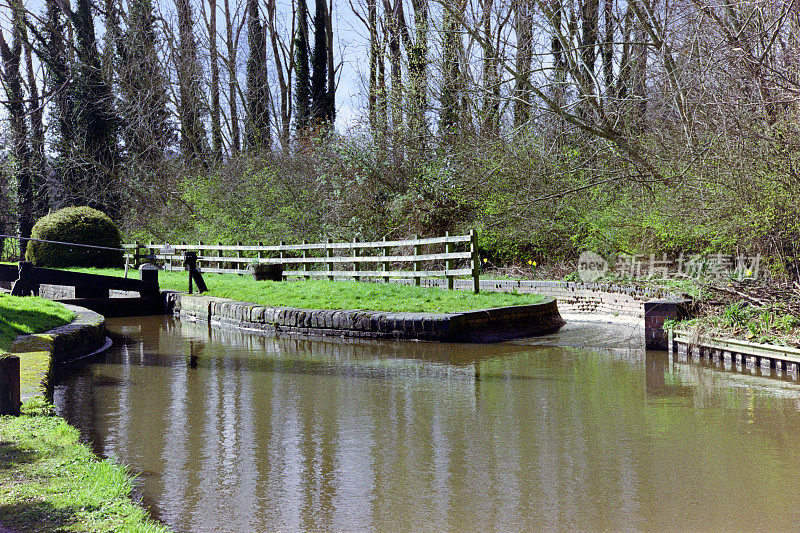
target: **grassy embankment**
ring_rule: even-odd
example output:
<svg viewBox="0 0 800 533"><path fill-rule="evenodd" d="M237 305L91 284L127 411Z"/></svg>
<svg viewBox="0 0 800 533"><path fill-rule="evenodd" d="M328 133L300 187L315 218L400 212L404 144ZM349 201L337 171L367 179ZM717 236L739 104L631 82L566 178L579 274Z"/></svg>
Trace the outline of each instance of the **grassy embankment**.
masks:
<svg viewBox="0 0 800 533"><path fill-rule="evenodd" d="M84 445L79 442L79 432L61 418L53 415L52 407L39 395L24 404L21 417L0 417L0 524L16 531L164 531L148 519L146 511L131 500L131 482L124 468L109 461L101 461ZM75 315L62 305L38 298L22 298L0 295L0 358L5 354L18 334L42 332L69 322ZM40 391L40 384L50 366L50 355L47 351L20 354L22 390Z"/></svg>
<svg viewBox="0 0 800 533"><path fill-rule="evenodd" d="M10 349L13 342L18 335L42 332L70 322L75 315L60 304L39 298L25 298L6 295L0 295L0 358ZM23 393L38 391L41 383L49 368L50 362L50 356L48 352L26 352L21 358L21 389Z"/></svg>
<svg viewBox="0 0 800 533"><path fill-rule="evenodd" d="M483 292L477 295L467 291L451 291L435 288L412 287L393 283L364 283L349 281L294 281L284 282L254 281L248 274L244 276L212 274L204 274L204 278L209 289L208 295L250 302L270 307L293 307L309 309L360 309L395 312L423 312L446 313L498 307L533 304L542 301L543 295ZM158 276L161 289L188 291L188 276L186 272L171 272L161 271ZM120 276L124 271L113 269L74 269L84 272Z"/></svg>
<svg viewBox="0 0 800 533"><path fill-rule="evenodd" d="M39 298L25 298L0 294L0 353L7 351L18 334L29 334L48 330L67 323L71 321L75 315L61 304Z"/></svg>
<svg viewBox="0 0 800 533"><path fill-rule="evenodd" d="M86 445L79 443L79 431L61 418L53 415L52 407L40 396L24 404L22 417L0 417L0 524L19 532L36 531L167 531L163 527L152 522L144 509L131 500L131 481L124 468L108 460L99 461Z"/></svg>

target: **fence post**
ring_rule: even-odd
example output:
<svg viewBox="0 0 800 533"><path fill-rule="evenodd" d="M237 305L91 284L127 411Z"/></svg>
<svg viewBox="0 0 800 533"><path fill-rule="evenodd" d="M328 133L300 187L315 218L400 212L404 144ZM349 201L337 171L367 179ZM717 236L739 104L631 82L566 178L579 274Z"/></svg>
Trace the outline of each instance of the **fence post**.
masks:
<svg viewBox="0 0 800 533"><path fill-rule="evenodd" d="M181 245L183 248L184 255L187 249L187 242L185 241L181 241ZM180 251L176 250L176 254L180 253L178 252ZM177 269L177 266L176 267Z"/></svg>
<svg viewBox="0 0 800 533"><path fill-rule="evenodd" d="M383 246L382 249L382 253L383 257L387 257L388 255L389 248L387 246ZM384 272L388 272L388 261L383 261L382 264L382 269ZM388 283L389 281L389 277L387 273L384 277L384 283ZM383 236L383 242L385 243L387 239Z"/></svg>
<svg viewBox="0 0 800 533"><path fill-rule="evenodd" d="M164 266L163 264L165 270L171 270L172 264L172 254L166 253L170 246L166 240L162 246L162 253L164 257Z"/></svg>
<svg viewBox="0 0 800 533"><path fill-rule="evenodd" d="M479 279L480 273L480 261L477 244L477 235L474 229L470 229L470 241L471 263L473 282L473 292L477 295L480 291L480 283Z"/></svg>
<svg viewBox="0 0 800 533"><path fill-rule="evenodd" d="M304 249L303 247L302 254L303 259L308 259L308 251L305 247ZM302 265L302 269L304 273L308 271L308 263L303 261ZM303 276L304 280L309 280L310 276L306 274ZM302 243L304 246L307 244L307 240L303 238Z"/></svg>
<svg viewBox="0 0 800 533"><path fill-rule="evenodd" d="M135 250L133 260L133 264L135 268L138 268L140 259L141 251L140 252L141 246L141 244L137 241L135 241Z"/></svg>
<svg viewBox="0 0 800 533"><path fill-rule="evenodd" d="M283 249L283 246L285 246L285 241L281 240L279 243L280 248L278 254L281 264L283 264L283 261L282 261L285 257L285 253Z"/></svg>
<svg viewBox="0 0 800 533"><path fill-rule="evenodd" d="M353 265L353 271L356 272L360 270L360 264L356 260L359 256L359 249L353 246L352 250L352 257L354 258ZM354 281L358 282L361 279L359 275L354 275ZM357 244L359 242L357 238L353 238L353 245Z"/></svg>
<svg viewBox="0 0 800 533"><path fill-rule="evenodd" d="M225 270L226 265L223 259L222 261L222 258L224 258L223 250L219 249L217 251L217 255L220 259L221 258L218 262L218 268L221 270ZM223 246L223 242L218 242L218 246Z"/></svg>
<svg viewBox="0 0 800 533"><path fill-rule="evenodd" d="M420 262L416 260L416 256L420 255L420 246L415 243L413 247L413 253L414 257L413 266L413 271L415 274L413 282L415 286L421 286L421 278L417 274L420 270ZM417 241L419 237L417 233L413 235L413 240Z"/></svg>
<svg viewBox="0 0 800 533"><path fill-rule="evenodd" d="M240 259L244 257L243 252L240 248L238 251L237 249L237 258L241 258ZM239 261L236 265L236 270L241 270L242 268L243 263ZM243 244L240 240L238 243L237 241L237 246L241 247ZM240 271L239 276L243 275Z"/></svg>
<svg viewBox="0 0 800 533"><path fill-rule="evenodd" d="M257 253L257 257L259 260L259 261L264 258L264 253L266 253L262 250L258 250ZM263 242L259 241L258 244L259 247L263 247L264 246Z"/></svg>
<svg viewBox="0 0 800 533"><path fill-rule="evenodd" d="M203 254L202 247L203 243L200 239L198 242L197 255L198 263L203 260ZM185 254L188 250L185 250L184 252L184 256ZM184 266L185 268L185 263Z"/></svg>
<svg viewBox="0 0 800 533"><path fill-rule="evenodd" d="M454 276L448 273L450 271L453 269L453 259L447 258L445 263L447 286L447 290L454 290ZM453 251L453 247L452 243L448 240L445 246L445 252L450 255ZM446 231L445 237L449 239L450 235L449 231Z"/></svg>
<svg viewBox="0 0 800 533"><path fill-rule="evenodd" d="M328 259L332 258L331 257L331 251L328 245L330 244L330 238L326 238L325 241L326 246L325 247L325 257ZM331 270L331 263L327 261L326 262L326 268L329 273ZM331 282L332 281L334 280L334 276L329 274L328 278Z"/></svg>
<svg viewBox="0 0 800 533"><path fill-rule="evenodd" d="M21 403L20 398L20 358L15 355L8 355L0 359L0 415L4 415L19 416Z"/></svg>

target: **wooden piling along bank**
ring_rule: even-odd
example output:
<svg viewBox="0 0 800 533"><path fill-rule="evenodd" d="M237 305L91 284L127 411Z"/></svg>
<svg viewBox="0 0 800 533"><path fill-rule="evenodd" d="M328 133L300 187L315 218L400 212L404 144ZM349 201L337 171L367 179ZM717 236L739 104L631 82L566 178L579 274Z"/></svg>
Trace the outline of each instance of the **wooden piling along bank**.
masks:
<svg viewBox="0 0 800 533"><path fill-rule="evenodd" d="M128 263L136 263L136 258L149 257L162 263L166 270L184 271L183 257L186 251L197 252L198 265L204 273L245 274L252 263L282 263L284 267L283 278L348 278L359 282L362 278L381 279L386 283L392 278L411 278L418 287L423 278L445 278L449 289L453 289L456 277L471 276L473 292L478 293L480 289L480 264L475 231L463 235L368 242L332 242L268 245L189 243L183 242L179 244L134 243L123 245Z"/></svg>
<svg viewBox="0 0 800 533"><path fill-rule="evenodd" d="M746 365L751 362L755 368L761 368L764 363L768 363L769 368L791 373L800 376L800 349L793 347L750 342L736 339L720 338L694 333L686 330L672 329L669 333L668 341L670 356L676 360L680 357L684 357L687 361L693 357L700 358L706 358L711 362L723 362L728 361L732 364Z"/></svg>

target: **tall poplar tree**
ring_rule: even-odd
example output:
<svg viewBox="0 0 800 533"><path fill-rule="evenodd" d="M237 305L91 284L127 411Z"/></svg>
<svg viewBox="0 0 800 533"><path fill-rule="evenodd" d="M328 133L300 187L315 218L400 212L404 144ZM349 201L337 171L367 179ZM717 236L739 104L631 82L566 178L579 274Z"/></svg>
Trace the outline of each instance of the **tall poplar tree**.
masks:
<svg viewBox="0 0 800 533"><path fill-rule="evenodd" d="M176 0L179 31L179 41L176 60L178 75L179 93L180 141L181 150L187 161L193 164L205 163L208 150L205 128L203 122L205 108L202 98L202 75L197 52L197 44L195 40L192 8L188 0Z"/></svg>
<svg viewBox="0 0 800 533"><path fill-rule="evenodd" d="M440 124L440 130L444 137L448 138L458 133L461 117L460 103L461 85L461 78L459 64L459 51L461 44L461 36L458 30L458 21L455 13L448 9L444 12L442 52L442 78Z"/></svg>
<svg viewBox="0 0 800 533"><path fill-rule="evenodd" d="M328 86L328 63L329 55L328 51L327 18L327 6L325 0L316 0L315 4L314 27L314 44L311 79L311 109L312 121L316 124L328 123L332 122L333 116L331 105L331 97Z"/></svg>
<svg viewBox="0 0 800 533"><path fill-rule="evenodd" d="M29 237L33 224L33 194L30 169L31 155L25 117L23 85L20 65L22 54L22 33L25 23L24 8L19 0L11 0L13 30L11 46L0 33L0 57L2 61L2 84L6 95L5 104L9 117L12 136L12 152L15 164L19 232L22 237ZM20 247L23 258L27 241L21 241Z"/></svg>
<svg viewBox="0 0 800 533"><path fill-rule="evenodd" d="M121 211L120 192L118 188L117 175L119 159L118 134L118 120L114 108L114 96L108 82L104 77L96 40L91 0L76 0L76 9L71 18L75 33L76 65L68 95L72 127L66 164L66 192L73 195L73 203L88 205L102 210L118 221Z"/></svg>
<svg viewBox="0 0 800 533"><path fill-rule="evenodd" d="M57 154L63 154L67 148L65 144L70 135L69 108L69 100L66 96L66 89L69 76L69 68L67 62L67 45L65 37L65 23L64 14L59 6L58 0L45 0L45 16L42 28L42 52L39 57L45 68L45 92L53 94L52 101L53 105L50 111L51 133L53 140L49 149ZM56 128L51 128L54 122Z"/></svg>
<svg viewBox="0 0 800 533"><path fill-rule="evenodd" d="M267 77L266 56L266 40L263 26L260 21L259 4L258 0L248 0L248 31L249 53L247 65L247 112L246 135L248 150L255 151L268 149L271 145L269 103L270 97Z"/></svg>
<svg viewBox="0 0 800 533"><path fill-rule="evenodd" d="M168 98L166 83L159 62L157 47L158 41L155 26L155 17L151 0L129 0L128 25L124 35L124 39L119 48L120 63L119 76L120 103L119 108L122 121L122 135L130 161L156 164L164 158L165 150L174 138L167 109Z"/></svg>
<svg viewBox="0 0 800 533"><path fill-rule="evenodd" d="M217 11L217 7L216 0L209 0L209 46L211 81L210 89L211 99L211 121L212 151L215 161L220 162L222 159L222 143L220 96L220 77L218 59L217 36L217 25L216 21Z"/></svg>
<svg viewBox="0 0 800 533"><path fill-rule="evenodd" d="M301 132L309 126L311 118L311 89L309 63L308 20L308 13L306 0L298 0L298 24L295 49L296 49L295 67L296 75L295 103L296 109L296 129Z"/></svg>

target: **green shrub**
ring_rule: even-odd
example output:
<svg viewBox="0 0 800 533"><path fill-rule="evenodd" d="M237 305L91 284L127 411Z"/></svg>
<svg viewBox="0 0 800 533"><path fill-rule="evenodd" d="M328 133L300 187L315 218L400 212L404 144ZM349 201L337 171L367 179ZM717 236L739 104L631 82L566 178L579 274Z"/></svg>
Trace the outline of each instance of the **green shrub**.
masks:
<svg viewBox="0 0 800 533"><path fill-rule="evenodd" d="M32 230L32 238L36 239L83 244L113 248L121 248L122 240L119 230L107 215L97 210L87 207L69 207L51 213L38 220ZM41 267L63 267L72 266L95 267L118 267L124 265L122 250L106 250L30 241L26 251L26 259Z"/></svg>

